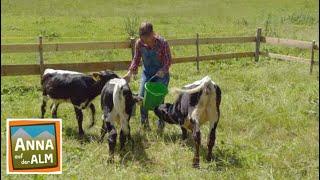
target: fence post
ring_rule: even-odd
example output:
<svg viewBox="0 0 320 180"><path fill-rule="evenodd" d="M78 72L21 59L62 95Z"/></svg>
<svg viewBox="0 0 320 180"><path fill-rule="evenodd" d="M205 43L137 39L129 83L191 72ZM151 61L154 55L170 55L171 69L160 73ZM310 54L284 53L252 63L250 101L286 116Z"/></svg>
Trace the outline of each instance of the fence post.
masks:
<svg viewBox="0 0 320 180"><path fill-rule="evenodd" d="M41 80L42 76L44 69L43 54L43 40L42 36L39 36L38 38L39 46L38 44L39 56L39 60L40 74L40 78Z"/></svg>
<svg viewBox="0 0 320 180"><path fill-rule="evenodd" d="M259 60L260 48L261 34L262 29L260 28L257 29L256 37L256 41L255 56L255 61L257 62Z"/></svg>
<svg viewBox="0 0 320 180"><path fill-rule="evenodd" d="M196 36L196 49L197 55L196 59L197 63L197 70L199 73L199 33L197 33Z"/></svg>
<svg viewBox="0 0 320 180"><path fill-rule="evenodd" d="M312 43L311 52L310 67L310 74L312 74L313 67L314 63L314 52L315 44L315 40L313 40Z"/></svg>

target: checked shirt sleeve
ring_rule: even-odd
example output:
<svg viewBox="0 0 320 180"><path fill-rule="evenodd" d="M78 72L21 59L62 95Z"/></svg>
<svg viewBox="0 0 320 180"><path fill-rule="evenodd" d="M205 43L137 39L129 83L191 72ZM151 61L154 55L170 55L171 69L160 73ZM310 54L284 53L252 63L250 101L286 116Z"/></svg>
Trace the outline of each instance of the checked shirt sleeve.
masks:
<svg viewBox="0 0 320 180"><path fill-rule="evenodd" d="M138 67L140 63L141 59L141 53L140 48L141 50L140 40L137 40L135 44L135 48L134 57L129 68L129 70L130 70L135 74L137 74L138 70Z"/></svg>
<svg viewBox="0 0 320 180"><path fill-rule="evenodd" d="M163 47L163 67L162 69L164 72L168 72L169 70L170 65L171 67L172 56L171 58L171 53L169 45L167 41L165 41Z"/></svg>

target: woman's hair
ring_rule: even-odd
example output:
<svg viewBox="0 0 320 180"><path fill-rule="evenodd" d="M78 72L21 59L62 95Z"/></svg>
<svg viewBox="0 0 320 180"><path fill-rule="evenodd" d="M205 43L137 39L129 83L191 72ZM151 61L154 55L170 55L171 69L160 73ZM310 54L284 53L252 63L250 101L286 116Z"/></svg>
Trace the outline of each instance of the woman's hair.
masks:
<svg viewBox="0 0 320 180"><path fill-rule="evenodd" d="M149 22L142 22L139 29L139 36L142 37L140 36L151 35L149 34L153 33L153 25Z"/></svg>

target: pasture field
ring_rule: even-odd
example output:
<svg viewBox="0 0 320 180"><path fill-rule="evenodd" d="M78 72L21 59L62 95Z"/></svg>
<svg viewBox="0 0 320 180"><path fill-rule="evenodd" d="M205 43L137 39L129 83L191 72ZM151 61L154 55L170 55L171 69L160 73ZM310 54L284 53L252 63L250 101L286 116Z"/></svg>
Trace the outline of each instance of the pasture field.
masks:
<svg viewBox="0 0 320 180"><path fill-rule="evenodd" d="M207 123L202 128L202 145L200 157L200 169L192 169L193 145L192 137L186 143L180 140L180 127L172 125L167 125L162 135L157 134L154 114L150 112L151 131L140 130L140 116L137 109L136 116L131 119L132 135L136 145L132 150L128 144L124 153L120 154L117 146L115 164L107 163L108 154L107 137L101 145L97 141L102 123L99 97L94 100L97 109L96 124L89 130L89 111L84 111L84 129L87 136L82 144L77 139L77 125L72 105L63 103L59 108L58 115L63 121L63 175L6 175L6 118L31 118L40 116L41 94L39 76L1 77L1 177L7 179L176 179L319 179L319 67L315 65L313 74L309 75L309 65L281 61L260 57L260 61L255 63L253 58L235 59L211 62L200 62L200 72L196 72L196 63L174 64L171 69L171 79L169 87L180 87L208 75L221 87L222 93L221 116L217 131L217 138L213 153L216 159L209 163L205 161L206 146L209 128ZM119 0L104 1L64 0L45 1L35 0L1 0L1 43L36 43L38 34L44 35L44 42L118 41L127 40L128 35L124 27L126 20L150 20L158 33L168 39L195 37L197 32L203 37L254 36L257 28L262 26L262 35L310 41L318 38L318 1L312 0L283 1L271 0L246 0L242 1L234 0L219 1L215 0L202 0L196 1L180 0L176 1L168 0L157 1L153 0L142 1ZM128 60L131 56L130 49L126 50L110 50L44 53L45 63L83 62L113 60ZM254 44L204 45L200 47L200 55L224 52L254 51ZM1 54L1 64L32 64L38 62L38 54L34 53L23 54ZM261 51L267 50L277 53L310 58L310 51L262 45ZM171 47L173 57L194 56L196 51L194 46ZM139 78L130 84L133 91L138 92ZM175 97L169 93L165 100L172 103ZM124 75L125 71L116 71L120 75ZM50 117L48 108L46 117Z"/></svg>

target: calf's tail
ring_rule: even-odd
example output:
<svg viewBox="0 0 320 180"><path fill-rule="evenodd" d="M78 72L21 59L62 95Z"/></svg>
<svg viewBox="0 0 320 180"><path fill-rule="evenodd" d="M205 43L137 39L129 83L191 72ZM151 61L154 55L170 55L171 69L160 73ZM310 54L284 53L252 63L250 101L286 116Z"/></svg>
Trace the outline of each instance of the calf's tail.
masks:
<svg viewBox="0 0 320 180"><path fill-rule="evenodd" d="M121 106L123 98L123 95L120 93L122 92L122 88L126 83L127 82L123 79L118 79L116 83L114 83L115 85L113 93L113 102L115 110L117 110L119 112L121 110Z"/></svg>
<svg viewBox="0 0 320 180"><path fill-rule="evenodd" d="M196 93L202 90L204 86L209 85L207 84L212 82L210 77L207 76L200 81L201 82L198 86L194 87L196 88L188 89L172 88L170 91L175 94L180 93L187 93L189 94Z"/></svg>

